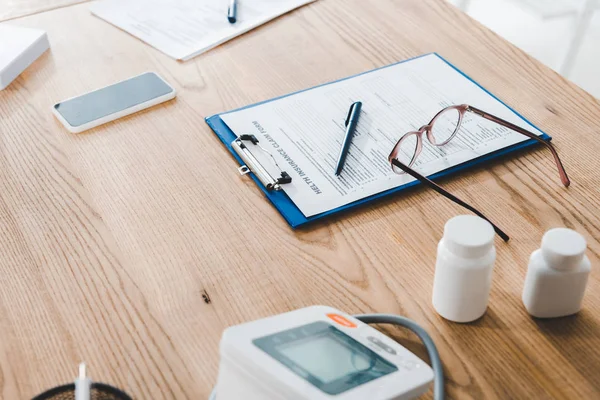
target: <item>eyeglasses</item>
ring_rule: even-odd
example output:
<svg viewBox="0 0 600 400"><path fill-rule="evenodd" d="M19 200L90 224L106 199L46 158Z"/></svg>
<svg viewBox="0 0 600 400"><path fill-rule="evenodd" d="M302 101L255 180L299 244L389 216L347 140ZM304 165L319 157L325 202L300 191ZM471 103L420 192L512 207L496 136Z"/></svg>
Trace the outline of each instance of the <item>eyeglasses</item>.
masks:
<svg viewBox="0 0 600 400"><path fill-rule="evenodd" d="M427 136L428 141L434 146L441 147L449 143L459 132L465 116L468 112L472 113L510 129L539 142L550 150L556 164L562 184L566 187L570 186L570 181L558 154L552 144L542 139L536 135L524 129L505 120L471 106L465 104L446 107L437 114L428 124L423 126L417 131L406 133L396 144L388 157L392 170L398 174L407 174L425 184L439 193L491 223L495 231L503 240L508 241L510 237L475 208L451 194L429 179L412 169L423 148L423 135Z"/></svg>

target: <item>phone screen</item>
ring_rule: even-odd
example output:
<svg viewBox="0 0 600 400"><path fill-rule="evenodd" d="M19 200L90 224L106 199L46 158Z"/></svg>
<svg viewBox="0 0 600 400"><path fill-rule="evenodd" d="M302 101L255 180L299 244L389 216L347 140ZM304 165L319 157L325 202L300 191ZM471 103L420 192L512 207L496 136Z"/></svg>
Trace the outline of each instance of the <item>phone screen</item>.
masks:
<svg viewBox="0 0 600 400"><path fill-rule="evenodd" d="M155 73L150 72L133 78L57 104L54 107L72 127L78 127L99 119L133 107L170 93L174 90L168 85Z"/></svg>

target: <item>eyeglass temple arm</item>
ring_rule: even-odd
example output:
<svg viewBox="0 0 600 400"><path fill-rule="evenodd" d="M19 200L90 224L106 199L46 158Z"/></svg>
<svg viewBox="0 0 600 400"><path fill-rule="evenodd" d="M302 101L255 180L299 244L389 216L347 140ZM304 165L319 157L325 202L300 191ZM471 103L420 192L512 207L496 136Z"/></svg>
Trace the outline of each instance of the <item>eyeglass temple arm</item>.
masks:
<svg viewBox="0 0 600 400"><path fill-rule="evenodd" d="M467 111L470 111L486 119L490 120L517 132L541 143L551 151L558 169L561 181L566 188L570 185L570 181L563 165L554 147L552 144L540 138L539 136L524 129L505 120L471 106L468 106Z"/></svg>
<svg viewBox="0 0 600 400"><path fill-rule="evenodd" d="M402 163L393 158L392 163L399 168L414 178L425 184L440 194L452 201L469 210L478 216L489 222L493 227L496 233L506 242L510 239L508 235L492 222L484 215L476 209L458 198L445 190L434 182Z"/></svg>

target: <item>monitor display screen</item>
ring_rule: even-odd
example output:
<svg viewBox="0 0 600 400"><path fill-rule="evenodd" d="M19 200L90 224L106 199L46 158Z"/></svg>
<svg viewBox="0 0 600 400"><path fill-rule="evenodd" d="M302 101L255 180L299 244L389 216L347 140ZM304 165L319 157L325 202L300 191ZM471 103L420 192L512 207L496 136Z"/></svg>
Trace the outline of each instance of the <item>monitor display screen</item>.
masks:
<svg viewBox="0 0 600 400"><path fill-rule="evenodd" d="M396 366L367 347L328 323L321 321L281 332L254 340L254 344L298 375L326 393L336 395L379 378L397 371Z"/></svg>

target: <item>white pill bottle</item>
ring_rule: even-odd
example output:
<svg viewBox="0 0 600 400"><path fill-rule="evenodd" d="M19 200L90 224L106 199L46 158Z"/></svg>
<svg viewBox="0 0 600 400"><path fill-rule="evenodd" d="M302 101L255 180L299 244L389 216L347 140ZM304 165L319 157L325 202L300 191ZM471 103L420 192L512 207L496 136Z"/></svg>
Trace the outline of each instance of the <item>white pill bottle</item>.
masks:
<svg viewBox="0 0 600 400"><path fill-rule="evenodd" d="M549 231L543 236L541 248L535 251L531 255L523 291L522 299L526 309L532 316L540 318L554 318L574 314L580 311L591 268L591 262L585 254L587 245L584 237L575 231L565 228L557 228Z"/></svg>
<svg viewBox="0 0 600 400"><path fill-rule="evenodd" d="M495 232L491 224L487 221L479 217L468 215L462 215L450 219L445 225L443 238L439 241L433 289L433 307L443 318L456 322L464 323L473 321L483 316L486 311L488 303L496 254L494 243Z"/></svg>

